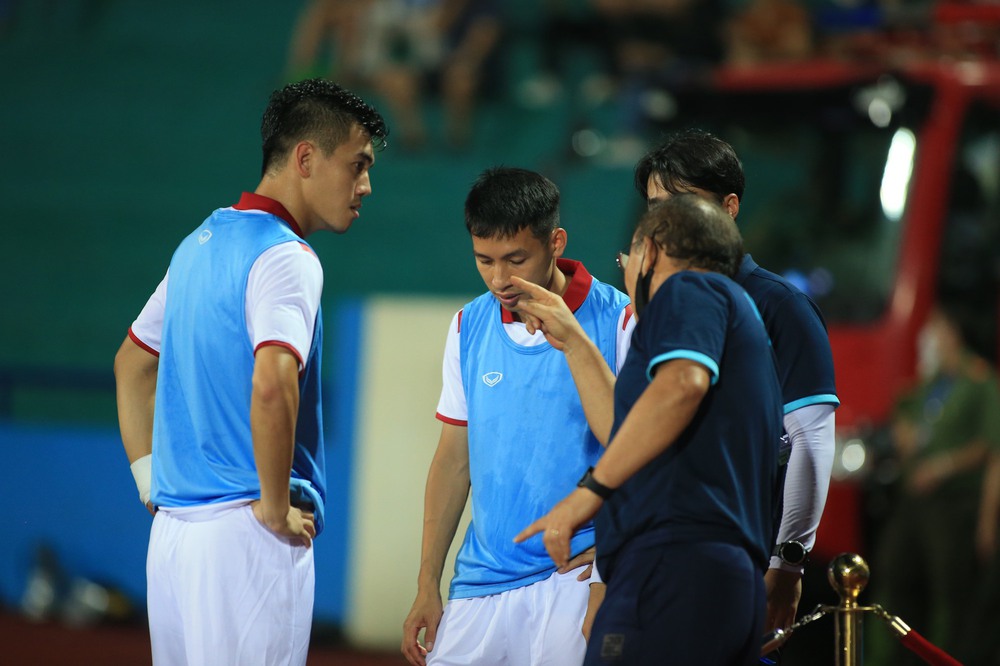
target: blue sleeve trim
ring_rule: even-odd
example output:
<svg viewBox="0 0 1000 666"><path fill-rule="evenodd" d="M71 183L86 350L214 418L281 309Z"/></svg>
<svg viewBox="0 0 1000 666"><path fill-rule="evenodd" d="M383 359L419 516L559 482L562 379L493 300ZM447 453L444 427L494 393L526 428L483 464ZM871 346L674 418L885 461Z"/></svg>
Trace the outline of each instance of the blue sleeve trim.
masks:
<svg viewBox="0 0 1000 666"><path fill-rule="evenodd" d="M785 405L783 409L783 414L788 414L796 410L810 405L821 404L831 404L835 406L839 406L840 402L837 396L833 394L822 394L811 396L794 401Z"/></svg>
<svg viewBox="0 0 1000 666"><path fill-rule="evenodd" d="M706 355L698 352L687 350L675 350L655 357L650 361L647 367L646 374L648 380L652 382L653 376L653 368L662 363L670 360L679 359L686 359L691 360L703 365L709 370L711 377L711 385L715 385L718 379L719 373L719 368L717 364L713 359Z"/></svg>

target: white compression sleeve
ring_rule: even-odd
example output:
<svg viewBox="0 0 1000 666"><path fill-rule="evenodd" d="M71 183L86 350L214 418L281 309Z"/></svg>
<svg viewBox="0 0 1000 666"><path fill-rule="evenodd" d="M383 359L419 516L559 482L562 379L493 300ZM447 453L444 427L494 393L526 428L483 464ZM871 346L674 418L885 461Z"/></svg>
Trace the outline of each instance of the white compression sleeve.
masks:
<svg viewBox="0 0 1000 666"><path fill-rule="evenodd" d="M784 424L791 440L791 455L788 464L783 497L784 504L777 542L798 541L811 550L815 543L816 533L826 501L835 451L835 423L834 406L830 404L817 404L800 408L785 415ZM790 567L776 557L771 557L770 567L801 572L802 567Z"/></svg>

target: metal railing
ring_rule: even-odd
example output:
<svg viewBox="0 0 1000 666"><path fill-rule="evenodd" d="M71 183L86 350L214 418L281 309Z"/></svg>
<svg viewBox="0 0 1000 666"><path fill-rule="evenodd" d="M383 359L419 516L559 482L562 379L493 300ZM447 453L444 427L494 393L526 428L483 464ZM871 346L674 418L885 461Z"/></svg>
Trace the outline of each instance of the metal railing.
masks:
<svg viewBox="0 0 1000 666"><path fill-rule="evenodd" d="M927 640L897 616L892 615L880 605L860 606L857 598L867 585L870 575L869 565L858 554L844 553L833 559L827 569L828 580L841 600L837 606L819 605L787 629L777 629L766 636L762 648L762 655L769 654L784 644L796 630L829 614L833 615L835 627L836 666L863 666L863 615L870 612L885 622L890 630L903 645L930 666L961 666L960 662Z"/></svg>

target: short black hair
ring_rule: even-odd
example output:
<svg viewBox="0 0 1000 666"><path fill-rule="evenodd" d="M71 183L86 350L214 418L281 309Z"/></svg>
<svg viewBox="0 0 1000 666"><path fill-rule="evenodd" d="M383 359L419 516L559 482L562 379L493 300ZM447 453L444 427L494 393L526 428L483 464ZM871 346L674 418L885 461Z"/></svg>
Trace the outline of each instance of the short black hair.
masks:
<svg viewBox="0 0 1000 666"><path fill-rule="evenodd" d="M693 186L703 189L714 194L720 203L726 195L733 193L742 201L745 184L745 178L742 165L734 149L730 144L706 131L698 129L688 129L671 136L664 142L641 158L635 169L635 187L644 199L648 198L648 182L651 175L657 175L668 192L678 194Z"/></svg>
<svg viewBox="0 0 1000 666"><path fill-rule="evenodd" d="M330 153L349 138L351 128L357 123L370 135L374 148L381 149L385 146L388 129L383 118L377 110L352 92L329 80L314 78L290 84L272 93L262 118L261 131L263 157L262 164L262 175L286 156L296 143L305 139L314 139L323 151Z"/></svg>
<svg viewBox="0 0 1000 666"><path fill-rule="evenodd" d="M639 221L636 232L636 241L649 236L662 247L668 256L692 267L720 273L731 278L736 275L743 256L743 247L741 235L734 221L721 206L690 193L680 193L650 208Z"/></svg>
<svg viewBox="0 0 1000 666"><path fill-rule="evenodd" d="M552 181L538 173L526 169L506 167L496 167L485 170L473 183L465 202L465 225L472 236L490 239L498 238L503 239L514 236L527 227L536 238L545 241L559 225L560 191Z"/></svg>

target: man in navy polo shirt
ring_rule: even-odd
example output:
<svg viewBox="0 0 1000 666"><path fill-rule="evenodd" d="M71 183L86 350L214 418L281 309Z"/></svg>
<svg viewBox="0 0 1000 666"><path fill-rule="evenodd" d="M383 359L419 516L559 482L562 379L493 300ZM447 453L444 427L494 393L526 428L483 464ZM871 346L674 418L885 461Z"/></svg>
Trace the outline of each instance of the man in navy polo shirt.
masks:
<svg viewBox="0 0 1000 666"><path fill-rule="evenodd" d="M765 577L768 599L768 613L765 630L788 626L794 621L800 599L805 560L813 546L827 496L835 451L835 410L839 403L835 385L833 356L823 317L815 303L786 279L759 266L749 254L745 254L734 279L750 294L761 314L776 354L783 399L783 421L790 448L785 479L769 570ZM723 139L702 130L692 129L674 134L643 157L635 168L635 188L650 206L681 193L692 193L722 206L733 219L737 219L744 194L745 179L742 164L733 147Z"/></svg>
<svg viewBox="0 0 1000 666"><path fill-rule="evenodd" d="M542 532L544 544L558 567L569 561L571 537L577 527L595 515L598 569L609 587L595 619L585 663L647 664L651 663L754 664L758 660L765 615L764 573L768 566L777 478L778 443L782 433L782 398L773 353L757 309L745 291L732 281L742 258L742 242L732 219L719 206L693 195L678 195L647 212L634 234L631 255L621 255L626 284L638 319L629 354L615 384L613 425L606 454L580 481L579 487L517 537L518 542ZM541 320L538 327L555 337L559 333Z"/></svg>

